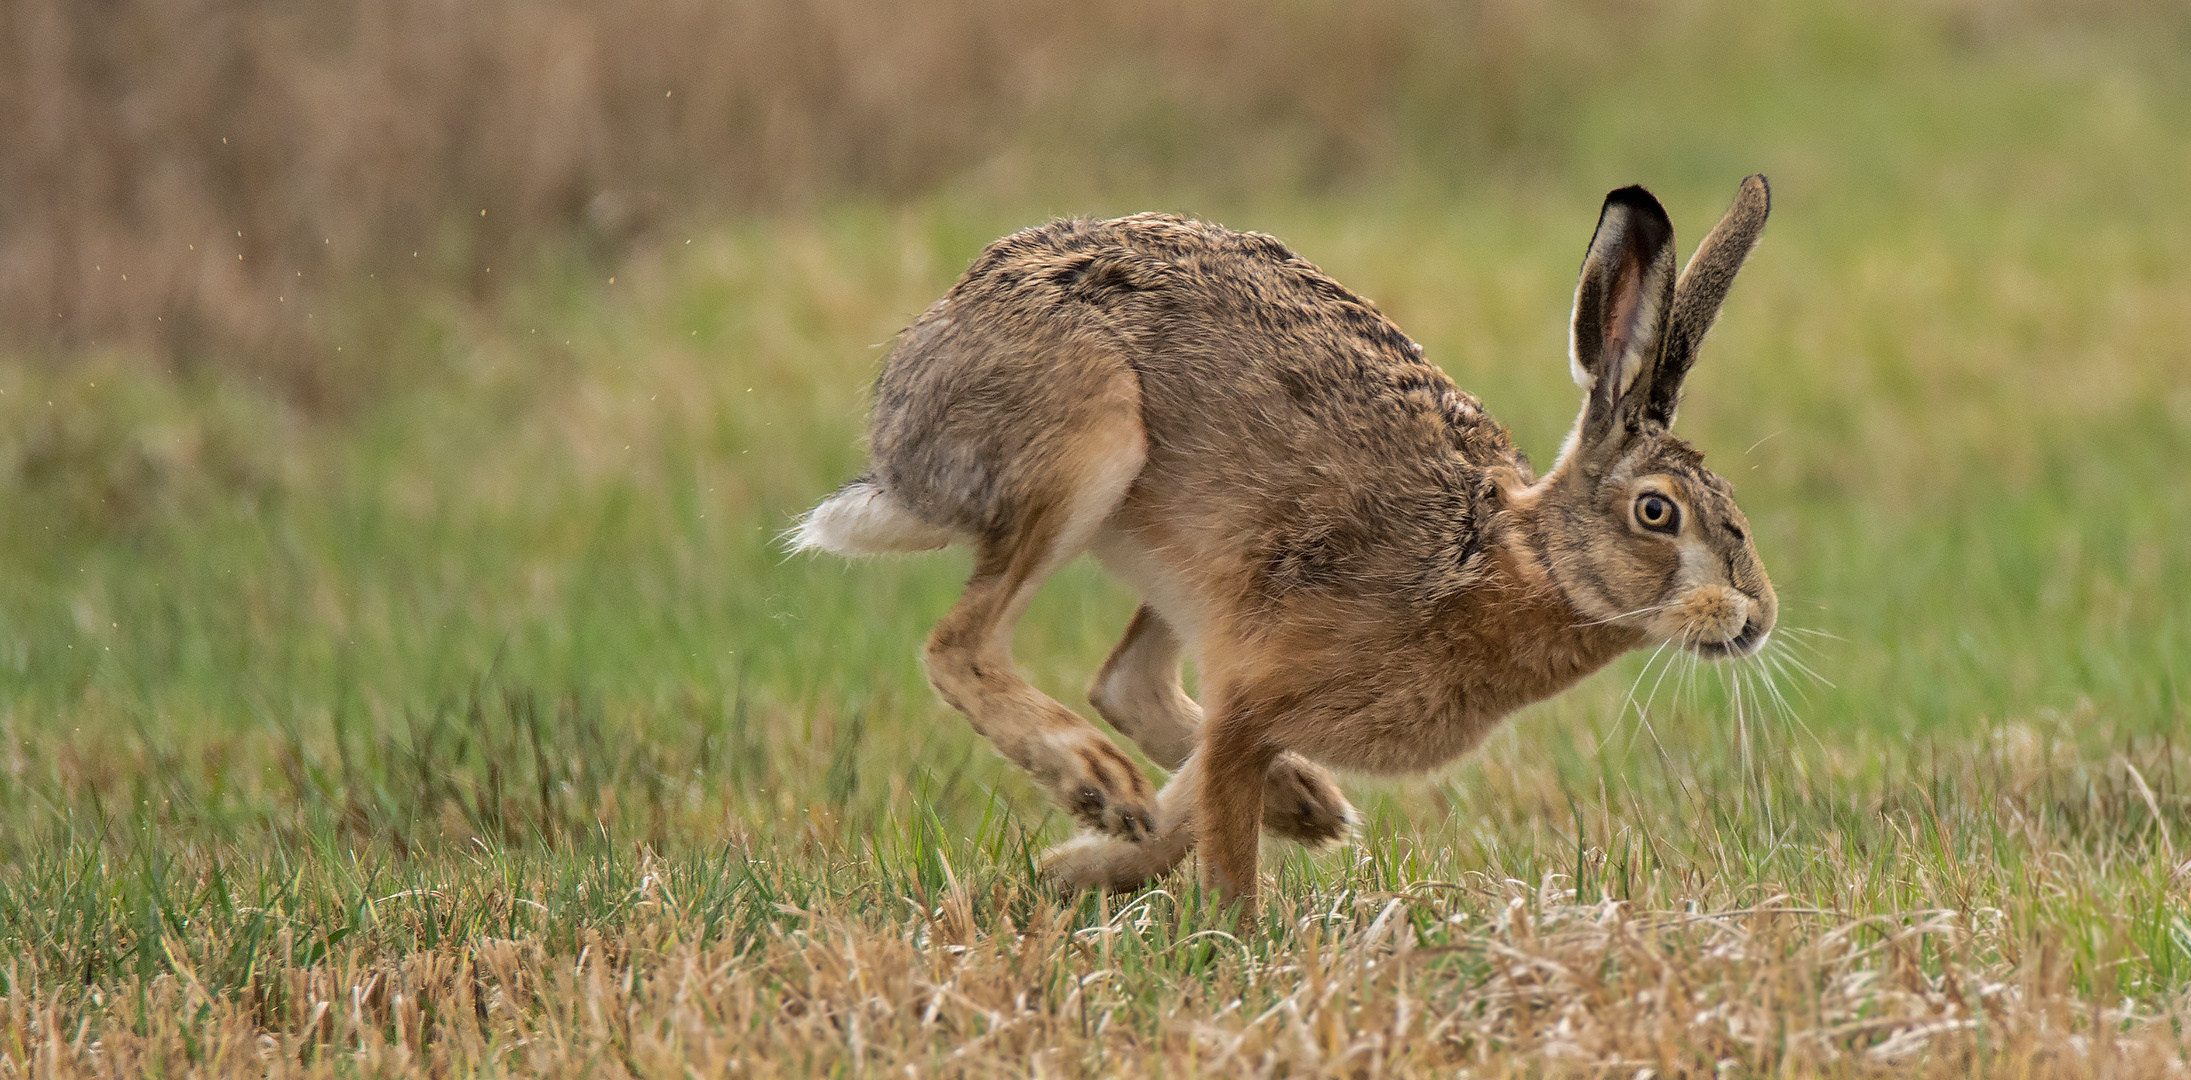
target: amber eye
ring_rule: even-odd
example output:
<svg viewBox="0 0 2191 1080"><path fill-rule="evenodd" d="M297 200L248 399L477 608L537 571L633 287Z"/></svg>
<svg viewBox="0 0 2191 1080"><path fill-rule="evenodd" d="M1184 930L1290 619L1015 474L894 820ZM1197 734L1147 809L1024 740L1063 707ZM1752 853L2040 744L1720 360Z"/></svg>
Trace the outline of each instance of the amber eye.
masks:
<svg viewBox="0 0 2191 1080"><path fill-rule="evenodd" d="M1678 531L1678 509L1669 499L1655 493L1647 493L1636 500L1635 511L1638 521L1649 529L1670 534Z"/></svg>

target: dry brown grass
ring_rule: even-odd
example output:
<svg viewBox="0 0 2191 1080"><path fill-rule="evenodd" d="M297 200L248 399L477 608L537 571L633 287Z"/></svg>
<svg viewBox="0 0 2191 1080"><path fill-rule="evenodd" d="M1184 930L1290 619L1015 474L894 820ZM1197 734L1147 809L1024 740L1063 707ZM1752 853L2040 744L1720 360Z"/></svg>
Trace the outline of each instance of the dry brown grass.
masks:
<svg viewBox="0 0 2191 1080"><path fill-rule="evenodd" d="M208 793L224 771L280 785L251 746L204 770L103 757L53 762L34 744L23 777L57 774L101 790L46 792L84 818L125 819L134 789L115 773L162 776L178 807L0 877L0 911L23 947L0 964L0 1075L1037 1076L1383 1076L2181 1077L2191 1000L2161 971L2191 874L2165 833L2183 824L2183 750L2167 740L2110 739L2132 755L2080 756L2066 720L2043 730L2017 725L1875 778L1830 762L1764 791L1698 772L1682 786L1774 805L1730 815L1644 791L1578 793L1540 751L1548 729L1495 739L1467 780L1392 809L1334 860L1279 859L1268 908L1246 926L1206 907L1188 871L1129 896L1061 900L1028 873L1029 838L964 824L955 840L928 813L970 817L970 807L892 796L916 824L833 810L788 724L769 724L772 750L746 749L760 780L669 789L672 853L582 842L589 828L626 837L643 830L591 819L603 800L575 800L534 821L551 851L503 845L432 802L483 780L481 763L454 753L338 791ZM333 844L299 824L373 787L428 801ZM267 823L284 837L206 842L222 798L286 806ZM710 823L731 841L715 854L689 842ZM334 774L333 763L308 751L288 770ZM413 855L392 858L380 830L402 830ZM635 813L644 784L610 777ZM549 760L586 748L551 733ZM700 776L684 759L660 762L667 776ZM507 777L521 803L535 778Z"/></svg>
<svg viewBox="0 0 2191 1080"><path fill-rule="evenodd" d="M1284 911L1281 949L1194 924L1165 893L1149 893L1089 927L1046 905L1028 925L976 925L962 890L895 921L847 904L793 911L754 937L696 943L663 871L648 874L624 931L583 933L574 952L490 937L377 962L356 955L267 971L242 992L209 993L189 967L105 992L104 1006L86 1011L69 979L14 967L0 1027L0 1063L15 1075L366 1075L687 1076L691 1075L1376 1076L1488 1075L2161 1077L2186 1073L2172 1028L2185 1018L2075 993L2059 954L2041 947L2017 963L1984 960L1988 918L1935 909L1856 917L1774 898L1728 911L1641 911L1619 901L1574 905L1571 892L1486 880L1422 884L1404 894L1333 897L1329 909ZM1165 987L1169 1002L1147 1002L1145 962L1125 957L1152 949L1207 953L1201 977ZM1463 908L1487 904L1496 915L1425 945L1418 925L1468 924Z"/></svg>

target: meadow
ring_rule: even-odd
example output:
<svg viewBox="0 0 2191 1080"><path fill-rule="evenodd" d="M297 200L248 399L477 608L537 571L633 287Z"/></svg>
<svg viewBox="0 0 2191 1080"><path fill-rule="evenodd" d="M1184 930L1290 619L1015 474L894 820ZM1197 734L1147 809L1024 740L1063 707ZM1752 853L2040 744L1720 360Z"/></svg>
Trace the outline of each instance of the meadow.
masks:
<svg viewBox="0 0 2191 1080"><path fill-rule="evenodd" d="M2191 27L2167 5L1870 4L1481 7L1460 24L1430 6L1192 6L1164 41L1119 35L1152 12L1123 1L1041 41L1048 74L1004 113L958 83L864 90L938 104L920 149L845 150L912 121L890 111L796 112L804 149L704 197L670 183L643 221L587 233L520 199L511 233L482 234L469 210L498 174L385 193L325 233L321 263L292 207L254 220L279 238L248 250L314 284L160 271L199 330L179 346L116 279L69 277L79 331L14 335L0 359L0 1071L12 1075L1258 1075L2171 1076L2191 1063L2191 63ZM968 571L965 552L857 563L786 557L778 539L793 517L861 468L865 391L890 340L994 237L1052 216L1171 209L1273 234L1376 303L1548 462L1577 407L1563 352L1574 271L1605 190L1642 181L1667 203L1686 251L1751 171L1772 176L1775 215L1692 376L1680 428L1736 486L1782 598L1784 631L1760 660L1721 666L1648 651L1511 720L1476 754L1415 780L1347 779L1365 824L1333 851L1266 846L1267 902L1249 918L1217 908L1188 870L1133 894L1062 896L1034 868L1070 824L927 689L916 654ZM1135 602L1084 561L1051 582L1018 632L1018 660L1038 687L1075 706ZM442 201L425 270L369 247L374 215L404 191ZM36 312L32 258L0 242L0 312ZM942 72L988 8L972 6L906 49ZM184 239L121 218L101 259ZM743 145L729 135L685 164L730 169ZM776 33L754 2L727 35ZM1083 56L1074 32L1130 42ZM731 74L810 88L825 75ZM492 142L494 168L535 161Z"/></svg>

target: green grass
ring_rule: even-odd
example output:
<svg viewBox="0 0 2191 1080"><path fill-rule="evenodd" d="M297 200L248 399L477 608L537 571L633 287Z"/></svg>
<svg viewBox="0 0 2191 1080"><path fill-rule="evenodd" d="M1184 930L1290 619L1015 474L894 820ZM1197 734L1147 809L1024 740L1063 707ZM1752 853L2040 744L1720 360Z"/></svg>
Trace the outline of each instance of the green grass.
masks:
<svg viewBox="0 0 2191 1080"><path fill-rule="evenodd" d="M1584 1071L1591 1062L1672 1072L2133 1071L2180 1059L2191 972L2191 353L2191 92L2177 46L2131 26L1960 39L1932 19L1872 20L1827 13L1687 26L1694 41L1533 119L1560 131L1533 164L1300 197L1211 194L1187 179L1081 197L950 189L903 206L831 206L799 217L694 225L612 267L548 253L492 308L450 298L404 314L410 388L339 422L306 417L239 376L161 370L125 354L0 365L0 1059L16 1069L261 1071L260 1053L308 1071L703 1072L734 1059L748 1072ZM915 652L967 569L963 554L857 564L783 558L774 540L792 516L858 470L864 391L886 343L990 238L1056 211L1179 208L1274 233L1382 306L1546 461L1575 409L1561 349L1574 267L1605 188L1649 182L1692 244L1748 170L1775 178L1776 217L1699 364L1680 426L1737 485L1809 669L1658 667L1641 655L1508 723L1481 751L1430 778L1350 785L1369 822L1335 852L1270 851L1278 888L1252 927L1210 909L1189 874L1125 897L1057 897L1031 867L1068 824L925 689ZM1044 591L1017 639L1031 679L1073 704L1134 602L1084 564Z"/></svg>

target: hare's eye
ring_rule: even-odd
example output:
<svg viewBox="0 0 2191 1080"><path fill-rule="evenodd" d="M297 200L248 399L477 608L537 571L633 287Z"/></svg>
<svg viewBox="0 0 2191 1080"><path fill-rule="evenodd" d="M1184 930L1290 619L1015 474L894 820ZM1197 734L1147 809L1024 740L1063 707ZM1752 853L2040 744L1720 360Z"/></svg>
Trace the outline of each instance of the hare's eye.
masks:
<svg viewBox="0 0 2191 1080"><path fill-rule="evenodd" d="M1635 504L1635 511L1638 521L1647 528L1664 533L1672 534L1678 530L1678 509L1671 501L1655 493L1642 495Z"/></svg>

